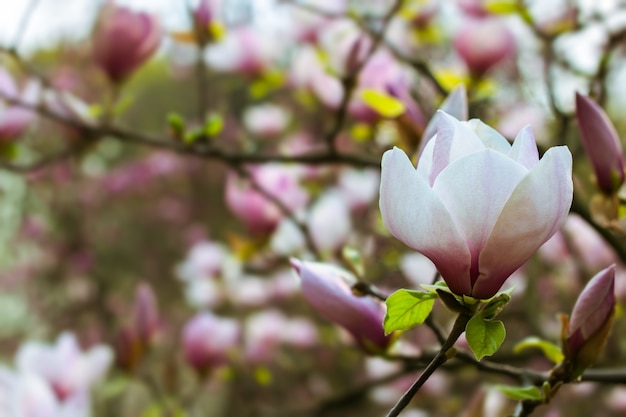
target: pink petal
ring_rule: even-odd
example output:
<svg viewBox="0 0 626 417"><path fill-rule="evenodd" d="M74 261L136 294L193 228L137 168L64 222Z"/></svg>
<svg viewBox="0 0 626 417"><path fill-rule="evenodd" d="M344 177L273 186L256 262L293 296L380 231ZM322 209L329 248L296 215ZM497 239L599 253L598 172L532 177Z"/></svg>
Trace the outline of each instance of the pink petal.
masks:
<svg viewBox="0 0 626 417"><path fill-rule="evenodd" d="M506 203L498 220L480 255L479 262L480 275L475 284L472 293L474 297L487 298L495 294L507 278L536 252L538 248L554 234L564 222L572 202L573 188L571 176L572 166L572 155L565 146L551 148L527 175L523 178Z"/></svg>

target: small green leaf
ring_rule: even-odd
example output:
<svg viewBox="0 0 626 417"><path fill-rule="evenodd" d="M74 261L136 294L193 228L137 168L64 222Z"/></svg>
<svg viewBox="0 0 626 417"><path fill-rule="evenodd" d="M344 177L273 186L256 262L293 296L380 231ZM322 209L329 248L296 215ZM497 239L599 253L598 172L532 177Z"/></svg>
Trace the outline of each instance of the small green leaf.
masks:
<svg viewBox="0 0 626 417"><path fill-rule="evenodd" d="M204 133L203 129L197 128L191 130L186 132L183 139L184 143L191 145L199 140L204 137Z"/></svg>
<svg viewBox="0 0 626 417"><path fill-rule="evenodd" d="M398 330L403 331L423 323L430 313L433 307L437 294L412 290L400 289L389 296L386 301L387 308L387 312L383 322L385 334L389 334L394 331Z"/></svg>
<svg viewBox="0 0 626 417"><path fill-rule="evenodd" d="M486 10L491 13L496 14L510 14L517 13L521 10L516 0L488 0L486 3Z"/></svg>
<svg viewBox="0 0 626 417"><path fill-rule="evenodd" d="M373 89L366 89L361 92L361 99L370 107L382 116L389 118L394 118L399 116L405 112L405 106L401 101L389 95Z"/></svg>
<svg viewBox="0 0 626 417"><path fill-rule="evenodd" d="M532 400L541 401L543 398L543 393L538 387L534 386L518 387L514 386L502 385L497 385L493 386L500 391L509 398L518 401L528 400Z"/></svg>
<svg viewBox="0 0 626 417"><path fill-rule="evenodd" d="M209 137L213 137L217 135L222 131L223 127L223 120L220 115L216 113L211 113L207 118L204 128L204 133Z"/></svg>
<svg viewBox="0 0 626 417"><path fill-rule="evenodd" d="M122 97L116 102L113 110L113 114L116 115L120 115L124 113L125 111L129 109L134 102L135 101L134 96L129 95L125 95Z"/></svg>
<svg viewBox="0 0 626 417"><path fill-rule="evenodd" d="M167 115L167 121L168 125L172 131L176 136L183 136L185 129L185 121L183 117L178 113L172 112Z"/></svg>
<svg viewBox="0 0 626 417"><path fill-rule="evenodd" d="M540 349L545 356L551 361L556 364L562 362L564 358L564 356L559 346L556 345L548 341L541 339L537 337L527 337L520 342L514 347L513 352L517 354L524 350L532 348L536 348Z"/></svg>
<svg viewBox="0 0 626 417"><path fill-rule="evenodd" d="M442 290L451 293L445 281L438 281L434 284L420 284L420 288L421 287L427 291L432 293L436 293L438 290Z"/></svg>
<svg viewBox="0 0 626 417"><path fill-rule="evenodd" d="M487 320L493 319L504 307L509 302L511 298L508 294L504 293L500 293L491 299L488 303L484 308L482 312L483 317Z"/></svg>
<svg viewBox="0 0 626 417"><path fill-rule="evenodd" d="M477 360L481 360L484 356L491 356L498 350L504 340L506 333L503 323L500 321L493 321L487 320L481 315L475 315L468 323L466 327L466 338L469 346Z"/></svg>

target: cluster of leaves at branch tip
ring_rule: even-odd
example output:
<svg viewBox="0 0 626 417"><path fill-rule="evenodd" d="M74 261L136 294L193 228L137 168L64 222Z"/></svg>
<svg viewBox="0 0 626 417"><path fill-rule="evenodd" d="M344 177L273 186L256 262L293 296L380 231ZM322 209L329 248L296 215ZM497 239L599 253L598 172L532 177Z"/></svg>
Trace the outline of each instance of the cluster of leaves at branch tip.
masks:
<svg viewBox="0 0 626 417"><path fill-rule="evenodd" d="M510 300L510 295L506 292L500 293L487 300L470 300L466 297L460 297L450 292L445 283L438 283L434 285L423 285L425 291L421 291L402 289L391 294L386 301L387 311L383 324L386 334L396 331L404 331L423 323L431 312L434 304L434 300L438 298L451 310L460 314L467 314L472 316L465 327L466 339L477 360L493 355L500 347L504 340L506 334L503 322L494 319Z"/></svg>
<svg viewBox="0 0 626 417"><path fill-rule="evenodd" d="M187 128L185 120L180 114L172 112L167 115L167 122L172 134L176 139L180 140L186 144L190 145L204 138L212 138L218 135L223 129L224 125L222 117L216 113L211 113L207 116L203 125L199 127L191 129Z"/></svg>

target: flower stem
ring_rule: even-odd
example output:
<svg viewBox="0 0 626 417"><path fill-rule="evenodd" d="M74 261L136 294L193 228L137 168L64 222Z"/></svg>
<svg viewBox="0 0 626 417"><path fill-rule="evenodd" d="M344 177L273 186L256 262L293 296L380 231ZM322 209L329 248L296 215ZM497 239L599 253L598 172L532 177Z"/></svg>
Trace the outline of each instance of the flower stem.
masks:
<svg viewBox="0 0 626 417"><path fill-rule="evenodd" d="M388 413L386 417L396 417L410 402L423 385L434 372L449 359L448 352L463 333L468 322L472 316L469 312L461 312L457 318L450 333L445 341L442 345L440 350L412 385L391 409Z"/></svg>

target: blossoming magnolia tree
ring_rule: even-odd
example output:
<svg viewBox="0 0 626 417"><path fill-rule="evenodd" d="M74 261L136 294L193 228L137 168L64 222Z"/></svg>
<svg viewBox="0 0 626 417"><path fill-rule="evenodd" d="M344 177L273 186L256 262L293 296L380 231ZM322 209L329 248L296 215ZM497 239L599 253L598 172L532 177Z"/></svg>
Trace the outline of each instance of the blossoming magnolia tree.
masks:
<svg viewBox="0 0 626 417"><path fill-rule="evenodd" d="M31 0L8 37L0 40L0 299L0 417L133 416L413 416L621 416L626 410L626 351L620 305L625 296L626 236L622 113L625 11L617 2L486 0L404 0L168 1L166 10L133 8L121 0L92 3L89 35L35 48L24 48L41 15L49 16L51 0ZM55 14L69 16L72 5L55 2Z"/></svg>

